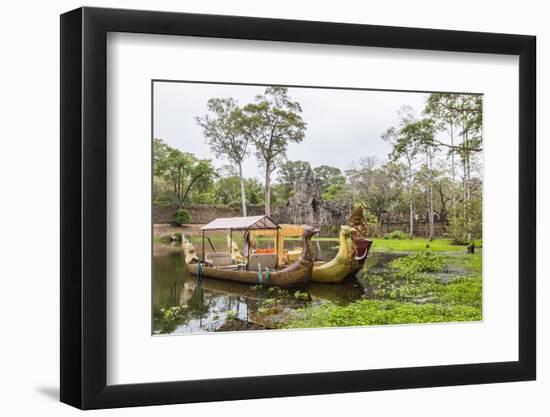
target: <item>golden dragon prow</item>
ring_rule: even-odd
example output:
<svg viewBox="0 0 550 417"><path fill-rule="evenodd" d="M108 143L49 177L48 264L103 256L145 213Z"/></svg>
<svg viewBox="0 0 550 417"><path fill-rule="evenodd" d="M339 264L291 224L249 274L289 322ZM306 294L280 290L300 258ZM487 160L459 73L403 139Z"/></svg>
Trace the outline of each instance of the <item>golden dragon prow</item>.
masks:
<svg viewBox="0 0 550 417"><path fill-rule="evenodd" d="M350 241L352 233L356 232L355 228L346 225L342 225L340 230L339 239L339 250L336 256L331 261L319 266L314 266L311 281L325 283L337 283L343 281L350 272L352 268L352 262L350 250L351 241Z"/></svg>

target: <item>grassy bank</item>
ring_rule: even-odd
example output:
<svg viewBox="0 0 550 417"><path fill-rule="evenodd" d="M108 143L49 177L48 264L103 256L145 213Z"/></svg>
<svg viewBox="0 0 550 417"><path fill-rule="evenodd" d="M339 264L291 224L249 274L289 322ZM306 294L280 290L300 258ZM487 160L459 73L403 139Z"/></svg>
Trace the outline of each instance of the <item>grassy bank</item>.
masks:
<svg viewBox="0 0 550 417"><path fill-rule="evenodd" d="M466 251L466 245L454 245L450 239L436 239L430 242L429 239L422 238L406 239L386 239L382 238L376 239L375 237L372 249L376 251L403 252L410 252L421 251L427 249L437 252L458 251ZM475 241L476 251L481 247L481 241Z"/></svg>
<svg viewBox="0 0 550 417"><path fill-rule="evenodd" d="M375 241L382 244L382 251L397 252L405 252L409 254L390 263L390 267L393 273L381 276L367 272L361 278L369 290L364 298L344 306L327 303L307 306L293 312L284 324L284 328L307 328L353 326L447 322L478 321L482 319L482 255L480 250L475 254L467 254L464 246L456 246L445 240L437 240L429 243L430 247L426 248L427 239L403 240L381 240ZM448 282L442 282L441 277L446 274L452 276Z"/></svg>

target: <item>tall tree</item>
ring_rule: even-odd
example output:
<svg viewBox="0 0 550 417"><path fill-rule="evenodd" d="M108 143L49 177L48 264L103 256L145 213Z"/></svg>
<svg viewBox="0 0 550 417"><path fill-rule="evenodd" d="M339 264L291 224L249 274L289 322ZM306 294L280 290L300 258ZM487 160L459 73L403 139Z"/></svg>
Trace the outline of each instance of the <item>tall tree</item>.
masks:
<svg viewBox="0 0 550 417"><path fill-rule="evenodd" d="M255 102L247 105L243 108L243 131L255 146L255 152L265 173L265 182L264 186L265 192L265 214L270 216L271 202L271 176L277 166L286 156L286 152L290 143L300 143L305 137L306 124L301 117L302 110L300 104L289 97L287 88L279 87L268 87L263 95L256 96Z"/></svg>
<svg viewBox="0 0 550 417"><path fill-rule="evenodd" d="M211 98L206 105L210 113L202 117L196 117L196 121L203 129L203 133L207 140L213 153L218 157L226 159L234 163L237 167L240 180L241 210L243 216L247 216L245 185L243 174L242 164L248 153L249 138L244 132L242 128L243 116L242 110L238 107L237 102L231 98Z"/></svg>
<svg viewBox="0 0 550 417"><path fill-rule="evenodd" d="M283 187L286 199L290 198L298 183L303 182L312 171L310 163L306 161L285 161L284 163L280 164L278 172L278 181Z"/></svg>
<svg viewBox="0 0 550 417"><path fill-rule="evenodd" d="M455 144L459 121L456 117L456 112L450 109L450 105L453 99L451 94L441 93L434 93L429 96L425 107L424 114L433 119L438 130L446 132L450 141L448 152L451 162L451 207L452 213L451 228L455 230L457 222L456 210L457 200L456 178L457 172L455 158L457 151ZM442 188L439 188L441 197L443 203L443 197Z"/></svg>
<svg viewBox="0 0 550 417"><path fill-rule="evenodd" d="M333 201L337 199L341 194L344 189L345 184L346 180L344 176L339 168L327 165L322 165L313 169L313 170L317 178L321 180L323 187L323 199L326 201Z"/></svg>
<svg viewBox="0 0 550 417"><path fill-rule="evenodd" d="M414 121L414 117L412 110L409 106L404 106L399 110L398 115L400 120L399 124L399 128L392 127L382 134L382 139L392 146L392 150L389 156L390 160L394 161L403 160L407 168L407 185L406 190L408 203L409 221L409 238L412 239L414 235L414 197L415 175L415 168L419 151L418 143L414 141L408 136L403 134L402 129L406 126Z"/></svg>
<svg viewBox="0 0 550 417"><path fill-rule="evenodd" d="M154 161L153 171L155 176L158 176L171 183L173 191L174 199L178 209L182 208L193 187L203 191L211 185L215 172L214 168L209 160L199 160L194 155L169 146L161 139L156 138L153 145Z"/></svg>
<svg viewBox="0 0 550 417"><path fill-rule="evenodd" d="M435 131L435 127L433 122L430 118L425 118L417 121L410 121L401 128L400 132L403 138L406 142L414 145L419 150L424 153L426 170L427 186L428 217L429 225L429 237L430 241L434 239L435 235L434 230L434 195L433 191L434 171L434 155L436 151L436 146L434 141Z"/></svg>
<svg viewBox="0 0 550 417"><path fill-rule="evenodd" d="M482 120L482 95L437 93L429 96L426 106L425 113L435 119L441 126L446 126L450 130L451 144L435 140L438 145L446 147L450 149L452 160L453 178L454 176L454 157L455 153L460 157L462 165L462 188L463 196L462 207L465 227L458 227L456 217L457 209L456 197L453 202L453 230L459 229L464 231L465 236L457 240L471 240L472 209L471 205L472 195L472 166L475 156L482 151L482 140L481 136ZM462 142L458 144L454 143L455 128L458 128L459 134L462 138Z"/></svg>
<svg viewBox="0 0 550 417"><path fill-rule="evenodd" d="M401 181L396 178L393 164L387 164L377 167L376 162L376 158L364 158L353 164L346 172L358 199L360 204L367 208L370 213L375 216L379 225L381 225L383 216L391 213L397 202L402 191L401 186Z"/></svg>

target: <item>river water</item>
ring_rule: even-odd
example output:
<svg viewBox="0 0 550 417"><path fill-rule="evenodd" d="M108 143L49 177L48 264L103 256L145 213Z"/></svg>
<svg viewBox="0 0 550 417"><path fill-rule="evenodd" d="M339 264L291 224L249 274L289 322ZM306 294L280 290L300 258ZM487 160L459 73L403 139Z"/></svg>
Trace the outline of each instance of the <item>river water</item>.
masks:
<svg viewBox="0 0 550 417"><path fill-rule="evenodd" d="M309 283L298 291L294 289L284 290L274 287L264 288L202 277L200 281L188 273L180 245L171 245L155 244L155 251L153 259L153 334L181 334L233 330L268 329L273 328L293 310L312 303L332 302L343 306L362 297L368 292L362 282L361 276L365 273L384 273L386 264L401 255L388 253L370 253L365 270L358 273L358 279L352 278L338 284ZM318 240L314 242L318 252L318 258L329 260L335 256L338 250L338 241ZM300 241L287 240L284 245L287 250L300 246ZM218 250L226 250L223 242L213 242L213 246ZM240 323L240 328L234 328L234 323ZM194 244L200 253L201 245Z"/></svg>

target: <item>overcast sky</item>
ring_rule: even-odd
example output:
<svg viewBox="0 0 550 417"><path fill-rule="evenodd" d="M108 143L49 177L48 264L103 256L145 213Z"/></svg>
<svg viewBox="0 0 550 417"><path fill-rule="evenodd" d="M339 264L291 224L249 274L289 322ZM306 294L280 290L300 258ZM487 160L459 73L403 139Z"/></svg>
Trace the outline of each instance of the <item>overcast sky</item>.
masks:
<svg viewBox="0 0 550 417"><path fill-rule="evenodd" d="M288 160L307 160L314 167L321 165L329 165L338 167L343 171L349 167L350 162L369 156L375 156L382 161L387 159L389 146L379 137L386 129L398 123L397 112L402 105L410 105L418 115L422 112L427 93L416 93L317 89L313 88L289 88L288 92L291 98L301 104L303 112L302 116L307 125L304 141L299 144L290 144L287 154ZM262 94L266 88L262 86L252 86L159 82L154 83L154 138L161 138L169 145L194 154L199 158L210 158L217 168L230 163L225 160L217 160L212 154L202 134L202 129L195 121L194 117L205 115L207 111L206 104L211 97L233 97L241 105L252 102L257 94ZM244 163L243 168L246 177L262 178L262 172L255 157L251 155Z"/></svg>

